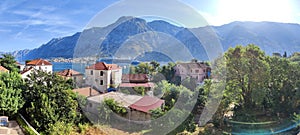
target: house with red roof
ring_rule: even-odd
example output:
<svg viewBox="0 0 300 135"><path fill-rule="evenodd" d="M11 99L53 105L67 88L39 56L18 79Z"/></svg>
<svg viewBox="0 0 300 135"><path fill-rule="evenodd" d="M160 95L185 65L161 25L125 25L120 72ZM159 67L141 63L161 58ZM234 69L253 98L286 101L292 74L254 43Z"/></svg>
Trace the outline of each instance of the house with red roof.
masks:
<svg viewBox="0 0 300 135"><path fill-rule="evenodd" d="M148 75L146 74L123 74L122 77L122 82L119 86L119 89L124 89L129 88L129 92L131 90L135 87L144 87L147 93L148 90L149 92L153 87L154 89L155 84L151 82L150 83L150 79Z"/></svg>
<svg viewBox="0 0 300 135"><path fill-rule="evenodd" d="M80 87L83 86L84 81L83 79L84 75L81 73L72 69L67 69L63 70L55 73L58 75L67 80L70 79L72 79L74 82L76 87Z"/></svg>
<svg viewBox="0 0 300 135"><path fill-rule="evenodd" d="M141 121L150 120L151 120L151 110L156 110L154 109L160 108L162 109L164 105L164 100L162 100L158 98L151 96L145 96L143 97L134 103L129 106L129 107L131 111L130 116L131 120Z"/></svg>
<svg viewBox="0 0 300 135"><path fill-rule="evenodd" d="M90 66L86 67L85 72L85 76L86 76L85 80L85 84L90 86L94 88L103 93L107 92L107 89L113 86L114 87L118 87L119 84L121 84L122 70L123 69L119 66L115 64L107 64L103 62L98 62Z"/></svg>
<svg viewBox="0 0 300 135"><path fill-rule="evenodd" d="M25 64L25 68L28 68L32 67L36 69L37 70L43 70L43 71L52 73L53 67L51 63L46 60L42 59L34 59L36 60L32 60L28 62Z"/></svg>
<svg viewBox="0 0 300 135"><path fill-rule="evenodd" d="M27 77L32 71L37 70L43 71L48 73L52 73L53 67L53 65L49 62L47 60L39 59L34 59L36 60L32 60L26 63L25 62L25 66L21 68L21 74L22 78L27 78Z"/></svg>
<svg viewBox="0 0 300 135"><path fill-rule="evenodd" d="M126 108L127 111L126 115L122 115L122 117L130 120L139 121L146 121L151 120L151 110L154 110L158 108L162 108L164 105L164 100L162 100L156 97L150 96L143 96L126 94L119 92L109 92L107 93L101 94L94 96L87 97L87 103L85 108L84 109L90 114L95 115L99 115L99 108L105 99L112 99L123 107Z"/></svg>

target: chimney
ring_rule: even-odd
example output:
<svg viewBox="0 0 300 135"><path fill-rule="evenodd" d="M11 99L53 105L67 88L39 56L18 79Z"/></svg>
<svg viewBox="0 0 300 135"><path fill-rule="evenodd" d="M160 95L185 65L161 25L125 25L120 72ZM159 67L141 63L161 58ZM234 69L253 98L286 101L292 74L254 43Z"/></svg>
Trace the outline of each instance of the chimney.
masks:
<svg viewBox="0 0 300 135"><path fill-rule="evenodd" d="M89 90L89 94L90 92L89 96L92 96L92 88L90 86Z"/></svg>

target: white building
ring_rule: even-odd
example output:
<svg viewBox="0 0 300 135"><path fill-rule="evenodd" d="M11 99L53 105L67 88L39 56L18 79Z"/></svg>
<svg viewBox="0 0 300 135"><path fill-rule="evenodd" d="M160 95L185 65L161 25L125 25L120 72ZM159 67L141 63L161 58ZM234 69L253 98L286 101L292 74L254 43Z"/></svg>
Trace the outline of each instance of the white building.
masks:
<svg viewBox="0 0 300 135"><path fill-rule="evenodd" d="M106 64L103 62L99 62L86 68L85 71L86 78L85 83L90 86L98 90L103 93L107 91L108 88L112 86L116 87L121 83L122 73L122 68L119 66L115 64Z"/></svg>
<svg viewBox="0 0 300 135"><path fill-rule="evenodd" d="M21 69L21 74L22 78L27 78L27 77L32 71L37 70L41 70L48 73L52 73L53 67L51 63L45 60L41 59L37 59L26 63L24 67L23 66L19 69Z"/></svg>

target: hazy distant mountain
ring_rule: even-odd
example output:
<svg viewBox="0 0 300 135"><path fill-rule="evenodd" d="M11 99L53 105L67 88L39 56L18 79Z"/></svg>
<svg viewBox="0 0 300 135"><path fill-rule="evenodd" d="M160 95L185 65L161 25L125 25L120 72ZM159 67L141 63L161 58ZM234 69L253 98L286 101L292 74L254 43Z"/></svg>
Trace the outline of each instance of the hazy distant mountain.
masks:
<svg viewBox="0 0 300 135"><path fill-rule="evenodd" d="M192 56L200 60L207 60L208 58L202 44L194 35L191 31L205 31L204 27L190 29L176 26L161 20L149 22L139 18L129 17L122 17L111 25L104 27L98 27L87 29L82 32L79 32L71 36L60 38L55 38L36 49L29 50L16 51L12 53L20 60L23 60L39 58L47 58L62 57L66 58L90 56L110 57L117 55L114 53L122 53L126 56L134 56L137 54L142 54L136 58L142 60L170 60L162 53L169 53L171 56L173 51L178 51L178 47L186 46L184 48L190 52ZM220 26L214 26L210 27L216 32L218 38L222 44L224 51L231 47L238 45L238 44L245 45L252 43L258 45L268 54L275 52L283 53L285 51L289 54L300 51L300 24L293 24L269 22L233 22L228 24ZM155 52L159 49L165 47L161 52Z"/></svg>

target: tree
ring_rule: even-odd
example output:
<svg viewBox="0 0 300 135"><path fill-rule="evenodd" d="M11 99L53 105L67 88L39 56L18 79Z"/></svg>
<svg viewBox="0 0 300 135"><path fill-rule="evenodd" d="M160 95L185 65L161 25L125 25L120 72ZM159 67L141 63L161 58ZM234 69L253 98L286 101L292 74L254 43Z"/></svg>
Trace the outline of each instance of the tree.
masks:
<svg viewBox="0 0 300 135"><path fill-rule="evenodd" d="M268 105L273 108L273 112L276 113L285 113L290 114L297 110L297 108L299 105L299 100L300 92L299 88L300 84L300 75L299 68L300 68L299 64L294 63L289 60L290 59L274 57L268 57L268 62L270 66L270 76L268 88L269 89L268 100ZM288 108L284 107L286 106L291 106Z"/></svg>
<svg viewBox="0 0 300 135"><path fill-rule="evenodd" d="M174 69L175 63L170 62L166 65L162 66L162 67L159 72L160 73L163 75L168 82L176 84L180 84L175 82L174 81L175 75L175 71Z"/></svg>
<svg viewBox="0 0 300 135"><path fill-rule="evenodd" d="M158 71L160 67L160 63L158 63L158 62L153 60L153 61L150 62L150 64L152 67L152 71L150 72L157 72Z"/></svg>
<svg viewBox="0 0 300 135"><path fill-rule="evenodd" d="M135 68L135 72L139 74L149 74L151 70L152 70L150 65L147 63L141 62L143 63L141 63L137 66Z"/></svg>
<svg viewBox="0 0 300 135"><path fill-rule="evenodd" d="M13 72L18 72L19 70L17 66L15 58L10 54L2 54L2 56L4 57L0 58L0 65L4 67L10 71Z"/></svg>
<svg viewBox="0 0 300 135"><path fill-rule="evenodd" d="M265 59L265 55L263 51L262 51L256 46L251 44L245 47L239 46L234 48L230 48L225 54L225 58L227 71L227 82L226 91L232 93L236 93L239 101L238 102L242 104L244 108L251 108L260 106L264 99L266 95L266 90L268 83L269 74L268 73L269 69L268 64Z"/></svg>
<svg viewBox="0 0 300 135"><path fill-rule="evenodd" d="M22 93L22 87L24 83L19 74L15 72L10 72L12 73L0 73L0 111L3 112L3 115L12 115L17 113L19 109L23 107L24 103L24 99Z"/></svg>
<svg viewBox="0 0 300 135"><path fill-rule="evenodd" d="M283 55L284 58L288 57L287 56L286 50Z"/></svg>
<svg viewBox="0 0 300 135"><path fill-rule="evenodd" d="M29 75L28 79L26 79L26 89L23 93L25 98L26 103L24 108L26 112L29 116L31 124L35 126L39 131L44 131L47 133L51 132L47 129L51 129L57 122L74 123L78 123L80 119L81 114L77 111L79 106L78 107L77 97L75 93L71 90L72 86L66 82L63 78L55 74L46 73L42 71L37 70Z"/></svg>

